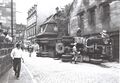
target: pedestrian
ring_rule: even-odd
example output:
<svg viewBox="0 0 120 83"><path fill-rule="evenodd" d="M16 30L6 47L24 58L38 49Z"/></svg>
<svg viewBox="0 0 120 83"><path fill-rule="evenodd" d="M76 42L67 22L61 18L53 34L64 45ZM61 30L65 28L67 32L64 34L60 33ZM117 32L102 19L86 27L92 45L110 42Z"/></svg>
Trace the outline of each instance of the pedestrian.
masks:
<svg viewBox="0 0 120 83"><path fill-rule="evenodd" d="M33 51L36 52L39 50L39 45L36 43L34 43L33 47Z"/></svg>
<svg viewBox="0 0 120 83"><path fill-rule="evenodd" d="M17 46L13 49L12 48L11 56L13 60L13 69L15 73L16 78L18 79L20 75L21 65L21 59L24 59L22 58L23 50L22 52L21 47L19 43L15 45Z"/></svg>
<svg viewBox="0 0 120 83"><path fill-rule="evenodd" d="M31 57L33 50L33 46L31 44L29 47L29 57Z"/></svg>
<svg viewBox="0 0 120 83"><path fill-rule="evenodd" d="M75 65L77 61L83 62L82 61L84 60L82 59L83 57L82 58L84 46L82 43L78 43L73 47L74 57L75 58L73 58L75 62Z"/></svg>

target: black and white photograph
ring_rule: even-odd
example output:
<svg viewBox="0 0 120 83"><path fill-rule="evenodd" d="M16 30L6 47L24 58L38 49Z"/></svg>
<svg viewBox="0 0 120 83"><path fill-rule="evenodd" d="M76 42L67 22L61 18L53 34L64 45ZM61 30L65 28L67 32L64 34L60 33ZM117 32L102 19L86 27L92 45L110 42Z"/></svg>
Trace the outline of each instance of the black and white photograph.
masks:
<svg viewBox="0 0 120 83"><path fill-rule="evenodd" d="M119 56L120 48L119 41L120 35L119 31L120 27L120 0L0 0L0 83L120 83L120 60Z"/></svg>

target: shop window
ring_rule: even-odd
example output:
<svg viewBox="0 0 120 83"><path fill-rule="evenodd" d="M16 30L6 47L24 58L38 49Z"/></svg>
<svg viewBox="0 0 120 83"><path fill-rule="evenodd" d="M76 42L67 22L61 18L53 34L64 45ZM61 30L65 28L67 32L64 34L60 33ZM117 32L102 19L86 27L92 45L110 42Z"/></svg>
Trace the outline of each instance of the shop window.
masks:
<svg viewBox="0 0 120 83"><path fill-rule="evenodd" d="M109 4L104 5L101 7L103 7L102 18L102 22L106 22L104 21L109 20L110 16L110 8Z"/></svg>
<svg viewBox="0 0 120 83"><path fill-rule="evenodd" d="M81 13L80 15L79 26L82 31L84 31L84 13Z"/></svg>

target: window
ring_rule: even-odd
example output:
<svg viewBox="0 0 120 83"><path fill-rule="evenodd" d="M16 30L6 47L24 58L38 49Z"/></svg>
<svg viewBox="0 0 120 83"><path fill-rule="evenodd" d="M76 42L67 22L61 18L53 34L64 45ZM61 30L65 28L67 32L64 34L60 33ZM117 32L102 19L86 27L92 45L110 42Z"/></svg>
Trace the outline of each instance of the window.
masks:
<svg viewBox="0 0 120 83"><path fill-rule="evenodd" d="M110 7L108 3L107 5L103 5L102 8L101 17L102 15L101 19L102 17L102 21L107 21L105 20L109 19L110 15Z"/></svg>
<svg viewBox="0 0 120 83"><path fill-rule="evenodd" d="M102 6L101 11L101 22L103 26L103 29L109 29L110 27L110 23L109 25L110 21L110 8L109 4L102 4L101 8Z"/></svg>
<svg viewBox="0 0 120 83"><path fill-rule="evenodd" d="M82 31L84 28L84 13L81 13L80 16L79 22L79 26L81 29Z"/></svg>
<svg viewBox="0 0 120 83"><path fill-rule="evenodd" d="M89 10L89 19L88 20L90 25L95 26L95 9L93 8Z"/></svg>

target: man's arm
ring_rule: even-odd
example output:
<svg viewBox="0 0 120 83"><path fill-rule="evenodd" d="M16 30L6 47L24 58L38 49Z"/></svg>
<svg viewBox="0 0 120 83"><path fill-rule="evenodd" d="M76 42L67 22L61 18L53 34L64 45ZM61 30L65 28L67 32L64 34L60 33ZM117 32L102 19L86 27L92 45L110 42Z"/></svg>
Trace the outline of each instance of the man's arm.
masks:
<svg viewBox="0 0 120 83"><path fill-rule="evenodd" d="M15 53L14 48L11 53L11 58L14 59L14 55Z"/></svg>
<svg viewBox="0 0 120 83"><path fill-rule="evenodd" d="M24 53L21 49L22 54L21 55L22 62L24 63L24 59L23 58Z"/></svg>

